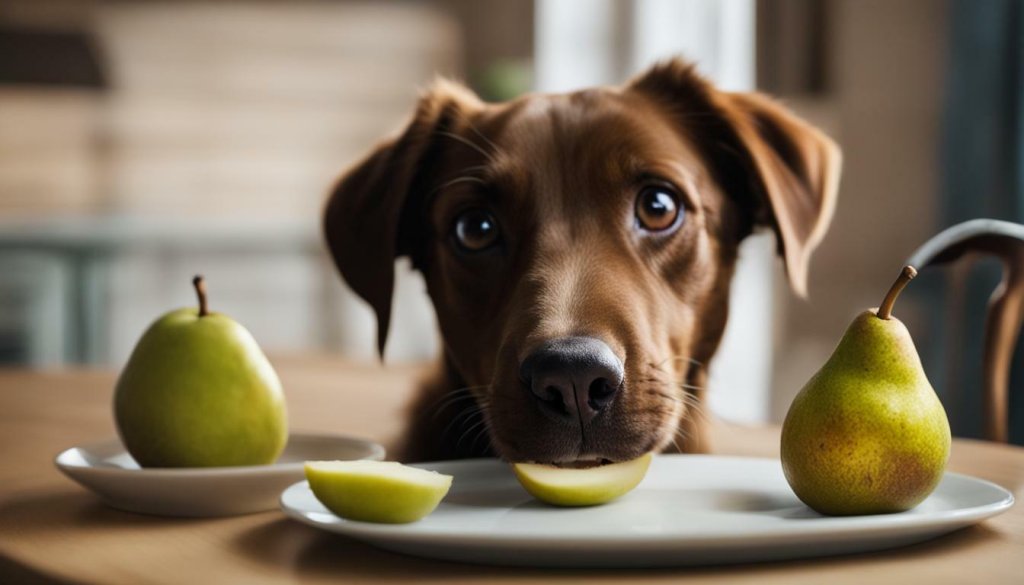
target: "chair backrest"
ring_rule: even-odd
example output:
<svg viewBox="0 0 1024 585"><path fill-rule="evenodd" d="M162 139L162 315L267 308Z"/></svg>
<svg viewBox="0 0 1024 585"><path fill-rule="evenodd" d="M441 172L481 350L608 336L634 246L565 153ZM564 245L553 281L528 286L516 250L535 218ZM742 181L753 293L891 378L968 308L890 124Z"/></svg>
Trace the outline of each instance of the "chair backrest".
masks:
<svg viewBox="0 0 1024 585"><path fill-rule="evenodd" d="M1024 319L1024 225L991 219L977 219L956 225L942 232L921 246L906 263L920 270L933 266L950 263L964 257L990 255L1000 260L1003 267L1003 280L991 296L986 321L983 353L984 423L986 439L1005 443L1008 439L1008 390L1011 364L1016 342Z"/></svg>

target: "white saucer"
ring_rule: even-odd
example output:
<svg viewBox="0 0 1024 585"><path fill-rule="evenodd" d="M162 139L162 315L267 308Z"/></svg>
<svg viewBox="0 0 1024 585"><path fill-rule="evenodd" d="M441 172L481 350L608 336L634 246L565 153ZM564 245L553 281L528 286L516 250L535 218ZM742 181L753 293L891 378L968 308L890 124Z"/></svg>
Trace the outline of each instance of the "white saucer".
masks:
<svg viewBox="0 0 1024 585"><path fill-rule="evenodd" d="M787 485L778 460L706 456L665 455L655 457L646 479L632 492L610 504L588 508L554 508L532 499L517 482L507 464L492 460L475 460L421 465L456 477L450 493L433 514L416 523L401 525L374 524L344 520L327 511L315 498L304 481L291 486L281 495L281 506L289 517L328 531L340 533L382 548L412 555L471 563L552 567L654 567L738 563L832 555L878 550L917 543L962 528L1005 511L1014 503L1012 493L992 483L948 472L936 490L917 509L897 514L851 517L821 517L802 504Z"/></svg>
<svg viewBox="0 0 1024 585"><path fill-rule="evenodd" d="M303 462L307 460L354 459L382 460L386 451L381 445L364 439L325 435L291 434L286 447L276 463L270 465L202 468L140 468L116 438L70 448L56 455L55 465L69 477L98 495L110 506L128 511L160 515L202 517L235 515L275 509L281 490L304 477Z"/></svg>

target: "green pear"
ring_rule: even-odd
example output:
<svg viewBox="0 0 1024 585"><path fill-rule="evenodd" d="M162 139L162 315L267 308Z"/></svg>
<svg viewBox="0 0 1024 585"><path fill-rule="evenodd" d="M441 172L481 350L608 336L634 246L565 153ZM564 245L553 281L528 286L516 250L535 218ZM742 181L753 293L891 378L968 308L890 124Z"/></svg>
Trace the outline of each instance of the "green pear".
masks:
<svg viewBox="0 0 1024 585"><path fill-rule="evenodd" d="M901 290L917 273L907 265L878 310L866 310L853 321L829 359L796 396L784 422L781 439L781 458L785 476L798 498L821 514L836 515L878 514L905 511L919 504L932 492L940 480L948 459L951 439L947 415L926 376L910 334L902 322L891 316L892 305Z"/></svg>
<svg viewBox="0 0 1024 585"><path fill-rule="evenodd" d="M306 461L305 474L314 495L326 507L338 516L351 520L380 523L407 523L419 520L432 512L448 492L453 480L452 476L401 464L397 462L361 461Z"/></svg>
<svg viewBox="0 0 1024 585"><path fill-rule="evenodd" d="M198 275L193 282L199 297L199 307L181 309L167 313L154 322L142 336L117 382L114 399L115 422L122 440L130 454L142 467L198 467L260 465L274 462L285 446L288 434L285 399L276 373L252 336L243 326L225 315L208 312L204 282Z"/></svg>
<svg viewBox="0 0 1024 585"><path fill-rule="evenodd" d="M645 476L653 456L649 453L634 460L586 468L565 468L548 465L520 463L512 465L515 475L525 489L536 498L546 503L559 506L589 506L603 504L622 496L636 487Z"/></svg>

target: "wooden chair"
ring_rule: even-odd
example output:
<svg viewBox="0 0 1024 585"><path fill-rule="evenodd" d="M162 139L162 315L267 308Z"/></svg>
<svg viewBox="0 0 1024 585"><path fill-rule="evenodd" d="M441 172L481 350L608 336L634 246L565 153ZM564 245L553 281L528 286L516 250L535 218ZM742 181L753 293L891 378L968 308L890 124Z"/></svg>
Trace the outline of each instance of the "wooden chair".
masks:
<svg viewBox="0 0 1024 585"><path fill-rule="evenodd" d="M1011 364L1016 342L1024 319L1024 225L989 219L979 219L962 223L945 230L921 246L906 263L919 270L956 261L961 258L980 255L990 255L999 259L1003 267L1002 281L991 296L986 320L983 353L984 419L985 435L988 440L1005 443L1008 439L1008 388Z"/></svg>

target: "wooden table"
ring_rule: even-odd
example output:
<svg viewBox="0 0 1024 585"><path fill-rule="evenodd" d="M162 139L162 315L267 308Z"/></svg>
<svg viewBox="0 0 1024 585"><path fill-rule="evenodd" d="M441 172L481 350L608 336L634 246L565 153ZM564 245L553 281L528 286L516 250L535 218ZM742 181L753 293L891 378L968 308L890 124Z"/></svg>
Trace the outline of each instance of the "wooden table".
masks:
<svg viewBox="0 0 1024 585"><path fill-rule="evenodd" d="M474 566L422 560L389 553L290 521L277 511L223 519L170 519L125 513L104 506L94 496L61 475L53 466L52 457L65 447L115 434L109 407L114 373L101 371L34 372L11 370L0 373L0 583L63 581L118 583L166 582L170 583L395 582L469 583L474 582L677 582L684 578L690 583L923 583L974 582L987 584L1024 582L1024 506L1019 504L994 520L923 544L886 552L825 559L728 567L646 571L544 570ZM275 360L288 393L293 429L354 434L389 442L400 429L401 413L420 368L410 366L386 368L310 358ZM1024 449L957 439L949 468L1000 483L1024 498ZM712 434L716 452L777 457L778 430L741 428L715 423Z"/></svg>

